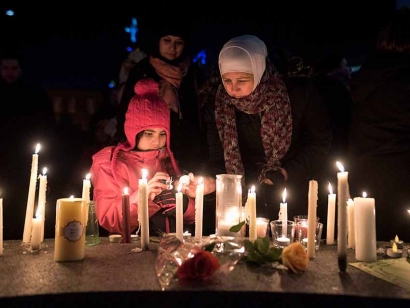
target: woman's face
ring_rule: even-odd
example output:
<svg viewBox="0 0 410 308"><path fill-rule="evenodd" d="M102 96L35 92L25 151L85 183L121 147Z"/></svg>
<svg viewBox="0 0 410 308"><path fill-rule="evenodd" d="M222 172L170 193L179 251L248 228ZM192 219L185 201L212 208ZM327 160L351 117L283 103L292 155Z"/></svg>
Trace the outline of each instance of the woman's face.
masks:
<svg viewBox="0 0 410 308"><path fill-rule="evenodd" d="M140 139L139 140L137 147L138 150L143 151L156 150L161 148L165 146L166 142L166 133L163 129L157 128L152 128L154 129L149 129L144 131Z"/></svg>
<svg viewBox="0 0 410 308"><path fill-rule="evenodd" d="M249 73L237 72L230 72L222 75L223 84L226 90L231 97L238 98L242 98L249 95L253 92L254 80L254 75Z"/></svg>
<svg viewBox="0 0 410 308"><path fill-rule="evenodd" d="M168 36L161 37L159 44L159 51L160 55L166 59L171 61L176 59L180 57L183 52L185 44L185 41L181 38L177 36L167 35Z"/></svg>

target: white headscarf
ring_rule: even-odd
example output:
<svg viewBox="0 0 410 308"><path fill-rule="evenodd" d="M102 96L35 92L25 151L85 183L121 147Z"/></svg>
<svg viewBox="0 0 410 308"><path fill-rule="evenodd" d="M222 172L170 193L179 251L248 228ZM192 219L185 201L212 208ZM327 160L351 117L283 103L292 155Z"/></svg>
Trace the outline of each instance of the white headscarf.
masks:
<svg viewBox="0 0 410 308"><path fill-rule="evenodd" d="M219 54L219 68L221 76L226 73L231 72L240 72L249 73L254 75L254 85L253 89L254 91L261 79L266 67L267 48L264 42L255 36L251 35L244 35L242 36L236 37L228 41L223 47Z"/></svg>

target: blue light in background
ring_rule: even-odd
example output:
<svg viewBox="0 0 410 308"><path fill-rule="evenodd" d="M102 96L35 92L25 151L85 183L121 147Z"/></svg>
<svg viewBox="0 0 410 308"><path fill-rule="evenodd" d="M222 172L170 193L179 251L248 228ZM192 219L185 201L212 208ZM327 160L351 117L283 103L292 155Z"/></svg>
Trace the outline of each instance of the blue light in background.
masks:
<svg viewBox="0 0 410 308"><path fill-rule="evenodd" d="M137 40L136 33L137 35L138 29L137 24L137 20L134 16L134 18L132 18L132 22L130 27L126 27L125 30L126 32L130 34L130 38L131 42L135 43Z"/></svg>
<svg viewBox="0 0 410 308"><path fill-rule="evenodd" d="M5 14L8 16L14 16L14 14L15 14L13 10L9 9L11 10L6 10Z"/></svg>
<svg viewBox="0 0 410 308"><path fill-rule="evenodd" d="M205 50L202 50L194 57L193 62L194 62L200 61L200 65L201 64L205 65L206 63L206 54Z"/></svg>
<svg viewBox="0 0 410 308"><path fill-rule="evenodd" d="M111 80L108 85L109 88L111 89L116 87L115 81L113 80Z"/></svg>

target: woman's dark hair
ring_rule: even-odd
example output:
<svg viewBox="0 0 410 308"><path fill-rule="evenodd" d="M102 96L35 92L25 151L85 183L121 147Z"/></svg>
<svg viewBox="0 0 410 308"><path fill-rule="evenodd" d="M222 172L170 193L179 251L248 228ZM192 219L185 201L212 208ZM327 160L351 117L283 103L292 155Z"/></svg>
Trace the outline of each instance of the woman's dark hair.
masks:
<svg viewBox="0 0 410 308"><path fill-rule="evenodd" d="M405 53L410 55L410 8L406 7L401 7L396 13L392 19L380 29L376 43L376 47L379 51L388 52L399 53L403 54Z"/></svg>
<svg viewBox="0 0 410 308"><path fill-rule="evenodd" d="M139 142L144 133L144 131L142 131L138 133L135 138L136 140L136 147L138 147Z"/></svg>

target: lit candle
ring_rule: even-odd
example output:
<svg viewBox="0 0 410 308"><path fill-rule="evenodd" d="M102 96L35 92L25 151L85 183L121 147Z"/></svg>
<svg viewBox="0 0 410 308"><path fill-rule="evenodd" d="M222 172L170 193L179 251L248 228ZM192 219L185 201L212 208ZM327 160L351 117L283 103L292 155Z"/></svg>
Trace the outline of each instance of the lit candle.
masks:
<svg viewBox="0 0 410 308"><path fill-rule="evenodd" d="M285 246L289 245L290 241L290 239L282 235L282 236L277 238L276 240L280 246Z"/></svg>
<svg viewBox="0 0 410 308"><path fill-rule="evenodd" d="M285 188L282 194L283 203L280 203L279 220L282 220L282 226L283 234L287 234L287 222L288 218L287 207L286 196L287 198L287 192L286 188Z"/></svg>
<svg viewBox="0 0 410 308"><path fill-rule="evenodd" d="M327 229L326 244L329 245L333 245L334 243L334 236L335 216L335 210L336 194L334 194L330 182L329 183L328 207L327 220Z"/></svg>
<svg viewBox="0 0 410 308"><path fill-rule="evenodd" d="M256 217L257 233L257 237L266 237L267 235L267 227L270 219L259 217L257 219Z"/></svg>
<svg viewBox="0 0 410 308"><path fill-rule="evenodd" d="M47 181L47 177L46 173L47 171L47 167L43 168L43 175L38 176L40 178L38 202L38 208L41 208L40 216L42 220L41 223L41 234L40 241L42 242L44 241L44 237L45 217L46 195Z"/></svg>
<svg viewBox="0 0 410 308"><path fill-rule="evenodd" d="M404 243L402 240L399 240L399 237L396 235L394 240L391 240L391 244L393 244L394 241L395 243L396 244L398 249L403 249Z"/></svg>
<svg viewBox="0 0 410 308"><path fill-rule="evenodd" d="M3 198L0 198L0 255L4 254L3 253Z"/></svg>
<svg viewBox="0 0 410 308"><path fill-rule="evenodd" d="M309 180L309 191L308 198L309 196L308 205L308 228L307 232L308 238L307 248L308 258L314 258L316 249L315 246L315 240L317 220L317 211L318 189L318 182L314 180Z"/></svg>
<svg viewBox="0 0 410 308"><path fill-rule="evenodd" d="M247 201L249 213L249 240L251 241L255 241L257 237L257 232L256 211L256 199L255 186L252 186L250 190L248 192L248 199Z"/></svg>
<svg viewBox="0 0 410 308"><path fill-rule="evenodd" d="M63 198L57 199L56 212L55 239L54 256L54 260L60 262L82 260L85 256L85 239L86 217L86 210L85 212L86 205L82 198L75 198L72 196L69 198Z"/></svg>
<svg viewBox="0 0 410 308"><path fill-rule="evenodd" d="M139 181L139 200L138 204L139 210L139 220L141 227L141 250L149 250L149 222L148 199L147 175L148 171L145 169L141 169L142 177Z"/></svg>
<svg viewBox="0 0 410 308"><path fill-rule="evenodd" d="M356 237L355 240L355 256L356 260L366 262L373 262L377 261L376 227L375 214L375 198L367 198L366 192L363 192L363 197L358 197L354 198L354 208L355 230Z"/></svg>
<svg viewBox="0 0 410 308"><path fill-rule="evenodd" d="M402 250L398 249L396 244L397 243L393 242L392 248L388 248L386 252L386 254L390 257L394 258L398 258L402 257Z"/></svg>
<svg viewBox="0 0 410 308"><path fill-rule="evenodd" d="M83 181L82 198L84 201L89 202L90 200L90 195L91 183L90 179L91 175L92 174L88 173Z"/></svg>
<svg viewBox="0 0 410 308"><path fill-rule="evenodd" d="M181 191L183 183L179 183L178 188L177 186L176 201L176 234L177 238L181 241L183 241L184 237L183 232L183 195Z"/></svg>
<svg viewBox="0 0 410 308"><path fill-rule="evenodd" d="M203 213L203 204L204 186L203 179L201 176L198 181L198 185L196 189L195 206L195 238L200 240L202 239L202 235Z"/></svg>
<svg viewBox="0 0 410 308"><path fill-rule="evenodd" d="M41 147L39 143L36 146L35 152L32 156L32 161L30 179L28 196L27 203L25 221L23 236L23 243L29 243L31 238L32 222L34 211L35 194L37 178L38 166L38 153Z"/></svg>
<svg viewBox="0 0 410 308"><path fill-rule="evenodd" d="M123 243L131 243L130 219L130 211L129 198L128 187L125 187L123 191L122 198L122 215L123 213L122 222Z"/></svg>
<svg viewBox="0 0 410 308"><path fill-rule="evenodd" d="M338 216L338 234L337 238L338 262L339 270L343 272L346 272L347 263L347 212L346 208L348 197L348 172L345 171L343 166L340 162L336 162L336 164L341 171L337 173L338 185L337 194Z"/></svg>
<svg viewBox="0 0 410 308"><path fill-rule="evenodd" d="M355 231L354 212L354 202L352 199L348 199L347 202L347 218L348 232L347 230L348 237L347 244L347 248L352 249L356 248L355 247Z"/></svg>
<svg viewBox="0 0 410 308"><path fill-rule="evenodd" d="M32 219L32 223L31 244L31 249L34 250L38 250L40 247L41 240L42 222L43 220L41 214L43 210L41 209L44 207L43 203L39 203L38 206L36 213L36 217Z"/></svg>

